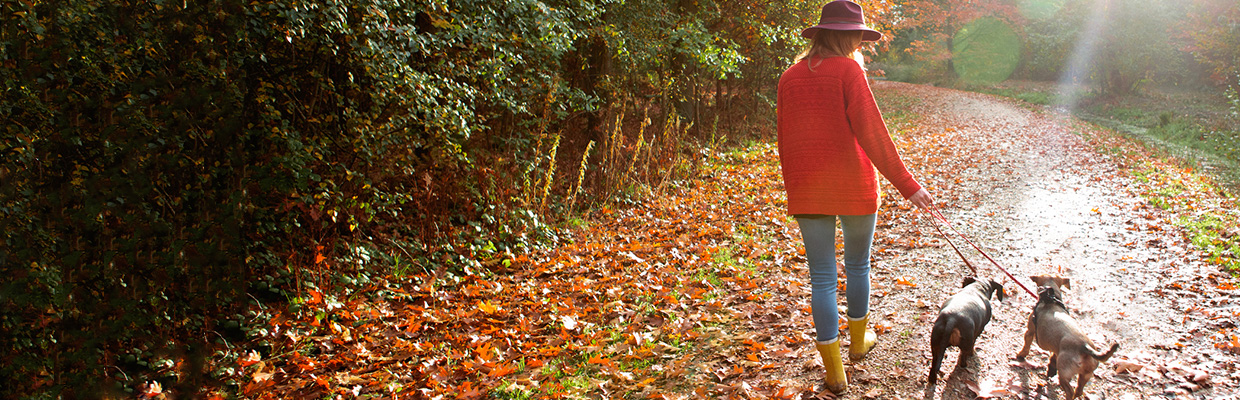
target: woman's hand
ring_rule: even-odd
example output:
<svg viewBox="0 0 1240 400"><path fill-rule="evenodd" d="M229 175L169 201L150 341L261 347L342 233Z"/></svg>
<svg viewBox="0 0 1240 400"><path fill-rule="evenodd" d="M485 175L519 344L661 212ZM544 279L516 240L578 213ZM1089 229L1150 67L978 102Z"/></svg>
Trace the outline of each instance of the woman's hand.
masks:
<svg viewBox="0 0 1240 400"><path fill-rule="evenodd" d="M922 188L917 192L907 199L917 206L923 209L928 211L934 202L933 198L930 194L926 189Z"/></svg>

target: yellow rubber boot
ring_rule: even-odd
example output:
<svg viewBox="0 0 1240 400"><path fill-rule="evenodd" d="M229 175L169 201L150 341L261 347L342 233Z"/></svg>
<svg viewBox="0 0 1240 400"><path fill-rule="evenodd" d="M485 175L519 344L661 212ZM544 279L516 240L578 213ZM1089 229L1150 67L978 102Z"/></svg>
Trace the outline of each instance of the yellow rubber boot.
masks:
<svg viewBox="0 0 1240 400"><path fill-rule="evenodd" d="M859 361L876 345L876 336L875 332L867 328L868 322L868 313L865 317L857 318L848 318L849 333L850 337L849 355L850 361Z"/></svg>
<svg viewBox="0 0 1240 400"><path fill-rule="evenodd" d="M847 388L847 377L842 362L840 346L840 340L837 338L827 342L817 342L816 346L822 358L826 373L825 380L827 389L835 394L841 394L845 392Z"/></svg>

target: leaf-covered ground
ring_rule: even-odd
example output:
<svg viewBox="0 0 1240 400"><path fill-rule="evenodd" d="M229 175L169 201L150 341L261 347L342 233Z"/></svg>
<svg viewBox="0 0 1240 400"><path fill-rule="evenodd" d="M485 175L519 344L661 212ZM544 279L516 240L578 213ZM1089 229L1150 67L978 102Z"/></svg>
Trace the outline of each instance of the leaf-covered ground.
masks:
<svg viewBox="0 0 1240 400"><path fill-rule="evenodd" d="M565 247L486 262L489 274L456 279L420 277L418 286L380 287L346 300L312 294L300 313L279 315L265 332L268 346L249 353L236 364L236 379L245 398L395 397L402 398L828 398L821 385L822 368L813 347L807 271L796 223L783 214L784 199L774 144L758 143L741 152L701 155L700 175L628 209L594 211ZM990 96L880 81L875 86L910 168L930 189L952 222L1031 288L1027 275L1056 274L1073 279L1065 301L1095 343L1120 343L1118 355L1101 367L1085 393L1092 399L1140 399L1165 395L1183 398L1217 398L1237 394L1240 383L1237 280L1219 271L1227 261L1199 250L1186 229L1207 211L1235 217L1236 200L1188 169L1153 158L1141 146L1081 123ZM984 274L1004 283L1012 297L1000 304L979 345L978 357L934 387L927 387L930 329L940 303L956 290L967 269L929 221L887 187L874 249L872 315L881 342L863 362L846 363L852 387L845 398L1063 398L1039 370L1013 363L1033 299L973 251L965 253ZM957 364L954 348L943 363L946 374ZM1031 362L1044 367L1047 353L1034 351Z"/></svg>

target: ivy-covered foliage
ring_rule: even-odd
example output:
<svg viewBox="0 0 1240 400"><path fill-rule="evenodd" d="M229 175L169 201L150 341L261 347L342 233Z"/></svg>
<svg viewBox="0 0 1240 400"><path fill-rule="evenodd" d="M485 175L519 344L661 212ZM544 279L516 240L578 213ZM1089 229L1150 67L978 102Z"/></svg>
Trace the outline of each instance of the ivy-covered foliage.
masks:
<svg viewBox="0 0 1240 400"><path fill-rule="evenodd" d="M562 218L570 193L579 208L605 201L620 169L600 170L585 180L553 179L556 166L601 165L609 159L635 159L657 133L682 143L726 131L727 125L773 115L774 81L803 42L796 33L817 16L818 3L741 1L487 0L163 1L0 1L0 233L0 377L0 398L37 393L81 397L132 387L133 374L154 370L142 356L156 354L175 361L180 394L210 385L213 350L246 337L241 312L248 302L279 301L303 283L332 273L378 272L379 263L333 263L370 248L423 261L422 269L450 264L468 274L484 254L555 239L546 221ZM624 112L670 123L641 124L641 132L621 123Z"/></svg>

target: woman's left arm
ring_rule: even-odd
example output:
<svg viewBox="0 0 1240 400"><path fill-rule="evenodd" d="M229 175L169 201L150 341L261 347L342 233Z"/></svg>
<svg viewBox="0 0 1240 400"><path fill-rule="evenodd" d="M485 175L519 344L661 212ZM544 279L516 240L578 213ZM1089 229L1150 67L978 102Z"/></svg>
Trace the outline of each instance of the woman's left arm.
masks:
<svg viewBox="0 0 1240 400"><path fill-rule="evenodd" d="M873 96L864 71L857 65L855 70L850 69L844 86L846 102L846 112L854 135L867 156L883 176L887 178L906 199L912 200L915 195L925 191L907 169L891 139L889 131ZM923 202L932 201L926 192L924 196L917 196Z"/></svg>

